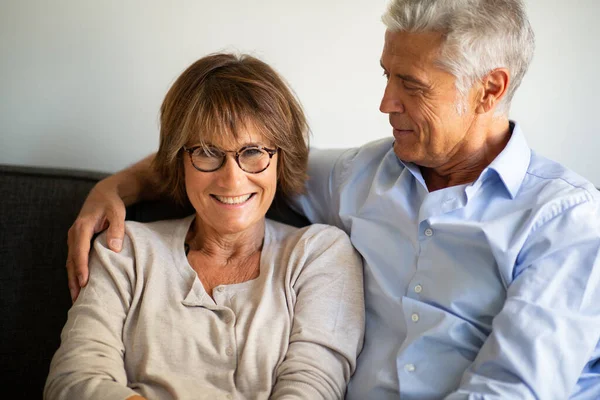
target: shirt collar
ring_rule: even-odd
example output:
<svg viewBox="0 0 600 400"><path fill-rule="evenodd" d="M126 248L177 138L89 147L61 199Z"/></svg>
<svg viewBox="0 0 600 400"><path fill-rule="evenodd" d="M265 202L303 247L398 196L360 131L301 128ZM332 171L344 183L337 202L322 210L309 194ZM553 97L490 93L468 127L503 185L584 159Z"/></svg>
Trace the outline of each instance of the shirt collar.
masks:
<svg viewBox="0 0 600 400"><path fill-rule="evenodd" d="M413 163L409 162L405 162L398 158L395 154L393 147L393 142L392 144L392 148L391 152L401 165L408 170L419 183L425 188L427 188L427 186L421 173L420 168L419 166Z"/></svg>
<svg viewBox="0 0 600 400"><path fill-rule="evenodd" d="M530 163L531 155L531 151L526 141L523 133L519 125L515 121L510 121L511 136L506 146L482 173L480 179L485 176L488 170L495 171L498 176L511 196L511 199L515 197L520 188Z"/></svg>
<svg viewBox="0 0 600 400"><path fill-rule="evenodd" d="M511 136L506 146L490 164L482 172L479 177L473 185L477 186L481 184L483 179L488 175L488 171L494 171L498 176L510 194L511 198L515 197L522 183L530 163L531 155L531 151L526 141L523 133L519 125L513 121L509 121L511 133ZM425 187L426 186L419 167L412 163L404 162L398 159L401 165L408 169L415 178Z"/></svg>

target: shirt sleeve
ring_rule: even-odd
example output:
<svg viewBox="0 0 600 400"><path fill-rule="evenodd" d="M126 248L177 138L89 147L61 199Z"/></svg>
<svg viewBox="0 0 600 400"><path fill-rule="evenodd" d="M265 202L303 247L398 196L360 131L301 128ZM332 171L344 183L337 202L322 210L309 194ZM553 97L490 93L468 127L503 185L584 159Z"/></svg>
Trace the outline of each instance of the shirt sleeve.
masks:
<svg viewBox="0 0 600 400"><path fill-rule="evenodd" d="M273 388L270 399L343 399L348 382L356 367L356 360L363 345L365 318L363 291L362 260L351 244L347 235L337 228L329 227L322 229L313 225L308 232L320 231L300 241L301 251L295 251L290 262L300 265L293 280L293 290L296 296L292 329L288 349L283 361L276 370L276 382Z"/></svg>
<svg viewBox="0 0 600 400"><path fill-rule="evenodd" d="M312 148L309 153L308 168L308 178L306 186L306 193L293 199L291 206L294 210L307 217L310 222L326 224L342 227L338 216L340 205L338 188L347 170L347 165L351 161L358 150L356 149L320 149Z"/></svg>
<svg viewBox="0 0 600 400"><path fill-rule="evenodd" d="M568 204L566 210L552 209L534 225L517 259L512 282L508 287L506 300L502 310L493 320L492 331L473 363L464 373L459 389L445 398L448 400L463 399L567 399L574 391L582 371L597 352L600 335L600 303L598 296L600 292L600 213L598 203L592 200L577 204Z"/></svg>
<svg viewBox="0 0 600 400"><path fill-rule="evenodd" d="M67 321L61 333L61 343L51 362L49 374L45 385L44 400L61 399L125 399L137 393L127 387L127 378L123 359L125 350L121 335L124 323L131 301L131 296L134 279L134 265L131 242L126 234L123 248L120 253L115 253L108 249L105 234L101 234L95 242L90 258L90 279L69 311Z"/></svg>

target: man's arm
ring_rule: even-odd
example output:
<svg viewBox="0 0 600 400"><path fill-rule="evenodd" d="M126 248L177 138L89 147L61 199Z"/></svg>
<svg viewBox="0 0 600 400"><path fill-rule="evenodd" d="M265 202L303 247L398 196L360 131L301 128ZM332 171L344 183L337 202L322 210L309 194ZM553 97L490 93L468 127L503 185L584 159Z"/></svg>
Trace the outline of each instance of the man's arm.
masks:
<svg viewBox="0 0 600 400"><path fill-rule="evenodd" d="M88 280L88 260L92 238L95 234L107 229L107 239L110 249L116 252L121 250L124 233L125 207L143 200L154 199L157 195L156 185L157 179L155 173L151 166L155 154L152 154L129 167L114 174L97 183L87 197L76 219L68 232L68 254L66 266L68 275L68 284L72 300L75 301L82 287L86 285Z"/></svg>
<svg viewBox="0 0 600 400"><path fill-rule="evenodd" d="M466 371L457 391L448 396L445 400L470 399L567 399L573 392L583 369L597 351L600 335L600 205L593 200L575 205L576 199L571 199L570 208L561 213L556 206L534 226L517 259L513 281L508 287L506 300L502 310L494 319L491 333L473 363Z"/></svg>

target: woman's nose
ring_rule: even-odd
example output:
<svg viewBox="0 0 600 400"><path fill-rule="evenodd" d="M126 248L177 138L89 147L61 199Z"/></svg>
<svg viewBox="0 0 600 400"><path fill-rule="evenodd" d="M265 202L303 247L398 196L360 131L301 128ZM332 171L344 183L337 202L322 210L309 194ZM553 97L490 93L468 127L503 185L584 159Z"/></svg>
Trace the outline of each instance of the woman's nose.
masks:
<svg viewBox="0 0 600 400"><path fill-rule="evenodd" d="M219 176L219 179L223 186L230 187L234 187L241 183L246 177L246 173L241 169L236 160L234 155L228 154L224 164L217 172Z"/></svg>

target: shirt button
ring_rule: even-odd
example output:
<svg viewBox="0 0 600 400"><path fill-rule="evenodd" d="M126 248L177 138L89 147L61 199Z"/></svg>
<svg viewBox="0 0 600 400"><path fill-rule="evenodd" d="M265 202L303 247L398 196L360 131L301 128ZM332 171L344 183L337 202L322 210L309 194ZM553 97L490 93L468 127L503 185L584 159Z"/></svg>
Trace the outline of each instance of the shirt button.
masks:
<svg viewBox="0 0 600 400"><path fill-rule="evenodd" d="M226 351L226 355L228 356L232 356L233 354L233 349L231 347L227 347Z"/></svg>
<svg viewBox="0 0 600 400"><path fill-rule="evenodd" d="M215 289L219 292L223 292L224 291L224 287L218 287Z"/></svg>
<svg viewBox="0 0 600 400"><path fill-rule="evenodd" d="M418 322L419 320L419 315L417 313L413 313L411 316L412 321L414 322Z"/></svg>
<svg viewBox="0 0 600 400"><path fill-rule="evenodd" d="M424 234L428 237L434 236L433 235L433 230L431 228L427 228L426 230L425 228Z"/></svg>
<svg viewBox="0 0 600 400"><path fill-rule="evenodd" d="M415 365L413 364L406 364L404 368L405 368L405 371L411 373L415 371L416 369Z"/></svg>
<svg viewBox="0 0 600 400"><path fill-rule="evenodd" d="M421 293L422 291L422 286L419 284L417 284L414 288L414 292L417 293Z"/></svg>

